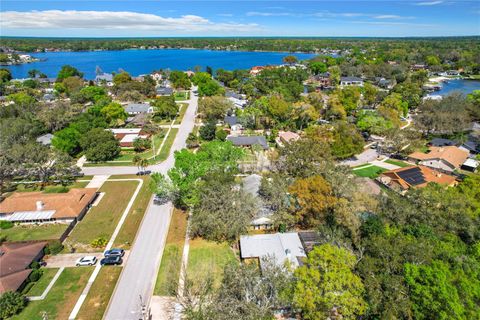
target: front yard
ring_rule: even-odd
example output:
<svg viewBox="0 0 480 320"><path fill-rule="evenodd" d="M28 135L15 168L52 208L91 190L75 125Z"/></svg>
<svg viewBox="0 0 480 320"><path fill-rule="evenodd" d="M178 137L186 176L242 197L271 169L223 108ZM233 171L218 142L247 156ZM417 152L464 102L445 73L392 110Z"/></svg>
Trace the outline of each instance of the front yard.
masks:
<svg viewBox="0 0 480 320"><path fill-rule="evenodd" d="M47 240L57 240L61 237L68 227L68 224L54 224L32 225L28 225L24 224L22 225L17 225L11 228L7 229L0 229L0 238L6 237L6 241L24 241Z"/></svg>
<svg viewBox="0 0 480 320"><path fill-rule="evenodd" d="M11 318L14 320L26 320L61 319L67 319L86 284L94 268L92 267L78 267L74 268L65 268L64 270L44 300L34 301L29 302L25 309L19 314Z"/></svg>
<svg viewBox="0 0 480 320"><path fill-rule="evenodd" d="M27 283L27 285L24 289L22 293L26 294L28 296L38 296L42 295L44 291L47 287L59 269L57 268L41 268L42 272L40 279L36 282L27 291L28 285Z"/></svg>
<svg viewBox="0 0 480 320"><path fill-rule="evenodd" d="M385 169L377 166L372 165L362 168L361 166L359 169L353 170L353 173L358 176L361 177L366 177L371 178L373 179L377 177L382 173L388 170Z"/></svg>

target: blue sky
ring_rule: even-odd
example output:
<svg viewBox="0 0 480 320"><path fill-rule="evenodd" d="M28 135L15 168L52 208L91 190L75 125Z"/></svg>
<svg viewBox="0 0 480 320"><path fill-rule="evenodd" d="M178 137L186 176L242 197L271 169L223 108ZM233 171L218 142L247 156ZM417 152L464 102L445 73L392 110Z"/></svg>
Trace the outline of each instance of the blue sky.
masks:
<svg viewBox="0 0 480 320"><path fill-rule="evenodd" d="M277 1L161 1L157 0L139 1L73 1L69 0L47 1L8 1L0 0L0 35L5 36L113 37L164 36L364 36L394 37L399 36L435 36L480 35L480 1L415 0L395 1L342 1Z"/></svg>

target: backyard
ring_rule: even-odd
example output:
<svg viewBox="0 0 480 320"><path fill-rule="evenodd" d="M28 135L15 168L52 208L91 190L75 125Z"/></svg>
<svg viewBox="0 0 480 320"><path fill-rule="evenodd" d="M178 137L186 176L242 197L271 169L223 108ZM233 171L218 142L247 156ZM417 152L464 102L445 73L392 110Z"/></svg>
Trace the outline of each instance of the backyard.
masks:
<svg viewBox="0 0 480 320"><path fill-rule="evenodd" d="M373 179L377 177L382 173L388 170L385 169L377 166L371 165L366 166L357 168L354 168L353 173L358 176L361 177L366 177L371 178Z"/></svg>
<svg viewBox="0 0 480 320"><path fill-rule="evenodd" d="M73 246L77 252L85 252L98 251L102 249L103 245L98 248L94 248L90 245L93 240L101 238L106 243L110 238L123 212L135 190L138 185L138 181L106 181L98 191L106 193L97 205L92 207L82 220L75 227L65 242L65 250L68 252Z"/></svg>
<svg viewBox="0 0 480 320"><path fill-rule="evenodd" d="M161 262L154 291L154 295L167 296L174 296L177 290L184 244L187 225L187 214L181 210L175 209L174 210L167 237L166 243Z"/></svg>
<svg viewBox="0 0 480 320"><path fill-rule="evenodd" d="M37 225L31 224L29 225L25 224L20 225L16 225L11 228L7 229L0 229L0 238L6 237L6 241L24 241L47 240L57 240L61 237L68 227L68 224L49 224Z"/></svg>
<svg viewBox="0 0 480 320"><path fill-rule="evenodd" d="M89 277L93 270L93 267L65 268L44 300L34 301L29 302L25 309L19 314L9 319L20 320L24 320L63 319L67 319L83 289L87 282ZM42 285L40 282L35 285Z"/></svg>

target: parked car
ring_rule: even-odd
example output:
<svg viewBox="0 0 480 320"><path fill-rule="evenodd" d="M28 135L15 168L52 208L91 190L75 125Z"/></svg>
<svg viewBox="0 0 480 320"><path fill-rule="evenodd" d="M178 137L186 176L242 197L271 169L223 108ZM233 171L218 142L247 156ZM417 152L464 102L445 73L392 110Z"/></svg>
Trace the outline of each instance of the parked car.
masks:
<svg viewBox="0 0 480 320"><path fill-rule="evenodd" d="M101 266L102 265L121 265L123 261L121 257L119 256L108 256L104 258L100 261Z"/></svg>
<svg viewBox="0 0 480 320"><path fill-rule="evenodd" d="M155 205L162 205L166 203L167 202L169 201L164 197L161 197L157 195L156 194L153 201Z"/></svg>
<svg viewBox="0 0 480 320"><path fill-rule="evenodd" d="M86 256L79 258L76 262L76 266L91 266L96 264L97 260L98 259L94 256Z"/></svg>
<svg viewBox="0 0 480 320"><path fill-rule="evenodd" d="M136 173L137 177L139 175L149 175L153 172L150 170L146 170L144 171L140 171Z"/></svg>
<svg viewBox="0 0 480 320"><path fill-rule="evenodd" d="M104 252L104 256L106 257L115 256L123 257L125 253L126 252L122 249L117 249L113 248L115 249L111 249Z"/></svg>

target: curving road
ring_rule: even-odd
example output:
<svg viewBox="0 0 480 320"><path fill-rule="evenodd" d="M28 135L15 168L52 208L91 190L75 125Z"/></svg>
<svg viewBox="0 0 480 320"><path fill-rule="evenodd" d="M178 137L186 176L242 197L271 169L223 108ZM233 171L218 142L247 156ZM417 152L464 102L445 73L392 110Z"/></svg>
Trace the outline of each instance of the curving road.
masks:
<svg viewBox="0 0 480 320"><path fill-rule="evenodd" d="M123 269L107 309L104 319L111 320L133 320L142 319L141 302L148 306L152 295L156 277L163 252L170 222L172 204L168 203L160 206L154 205L152 196L130 252L129 258ZM159 164L148 166L149 170L165 174L174 164L174 152L185 147L188 134L193 130L198 102L198 98L191 93L187 109L167 159ZM110 175L119 174L135 174L138 168L133 167L88 167L81 170L87 175L93 175L106 174Z"/></svg>

